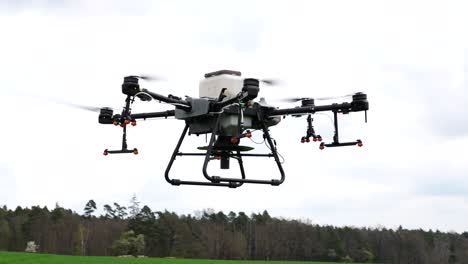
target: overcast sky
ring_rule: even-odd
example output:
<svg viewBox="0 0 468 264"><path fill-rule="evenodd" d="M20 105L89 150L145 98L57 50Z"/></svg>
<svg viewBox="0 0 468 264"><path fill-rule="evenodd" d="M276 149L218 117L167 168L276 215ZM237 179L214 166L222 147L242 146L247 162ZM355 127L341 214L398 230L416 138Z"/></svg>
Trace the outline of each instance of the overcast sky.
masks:
<svg viewBox="0 0 468 264"><path fill-rule="evenodd" d="M0 1L0 80L2 124L0 131L0 203L9 207L38 205L52 207L56 204L81 212L88 199L94 199L100 207L113 201L126 205L133 194L154 210L173 210L180 213L189 213L206 208L215 210L257 212L266 209L274 216L309 219L320 224L398 227L468 231L468 123L466 69L468 40L468 5L463 1L342 1L100 1L32 0ZM364 147L337 148L320 151L317 144L302 144L298 141L305 132L306 120L288 117L271 131L285 160L286 182L279 187L247 185L237 189L201 187L172 186L165 182L163 174L184 124L177 120L159 120L140 122L137 127L128 129L129 147L138 147L140 155L102 156L102 150L120 147L121 130L112 126L102 126L97 123L97 114L68 107L53 101L66 101L88 105L122 107L124 98L119 89L124 75L150 73L166 77L166 82L143 84L155 93L198 96L198 83L204 73L221 69L240 70L247 77L276 77L285 81L281 87L263 87L260 93L269 101L288 96L330 96L366 91L370 102L369 123L365 124L362 112L340 117L342 140L363 139ZM176 178L202 179L202 158L177 158L173 172ZM247 176L265 178L278 177L273 160L246 159ZM316 115L316 129L328 142L334 130L328 116ZM133 112L169 110L167 105L138 102L134 106ZM188 151L205 144L204 137L190 137L182 149ZM221 171L231 176L239 176L233 165L232 171Z"/></svg>

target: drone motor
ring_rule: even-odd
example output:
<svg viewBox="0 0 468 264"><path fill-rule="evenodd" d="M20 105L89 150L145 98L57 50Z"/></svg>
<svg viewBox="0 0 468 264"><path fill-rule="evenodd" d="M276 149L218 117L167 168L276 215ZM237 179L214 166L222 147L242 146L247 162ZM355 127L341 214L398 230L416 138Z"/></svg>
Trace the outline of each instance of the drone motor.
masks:
<svg viewBox="0 0 468 264"><path fill-rule="evenodd" d="M129 96L133 96L137 94L140 90L139 81L137 76L126 76L125 78L124 76L124 81L122 85L122 93Z"/></svg>
<svg viewBox="0 0 468 264"><path fill-rule="evenodd" d="M105 107L100 109L99 118L98 120L100 124L111 124L114 122L113 115L113 111L111 108Z"/></svg>

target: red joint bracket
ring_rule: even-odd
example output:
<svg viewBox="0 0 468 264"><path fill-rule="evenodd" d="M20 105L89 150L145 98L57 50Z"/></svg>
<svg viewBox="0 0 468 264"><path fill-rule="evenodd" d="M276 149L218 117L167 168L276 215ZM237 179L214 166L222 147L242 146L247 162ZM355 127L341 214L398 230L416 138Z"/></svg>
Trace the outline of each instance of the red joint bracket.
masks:
<svg viewBox="0 0 468 264"><path fill-rule="evenodd" d="M362 147L363 145L362 141L361 140L357 140L357 145L358 147Z"/></svg>

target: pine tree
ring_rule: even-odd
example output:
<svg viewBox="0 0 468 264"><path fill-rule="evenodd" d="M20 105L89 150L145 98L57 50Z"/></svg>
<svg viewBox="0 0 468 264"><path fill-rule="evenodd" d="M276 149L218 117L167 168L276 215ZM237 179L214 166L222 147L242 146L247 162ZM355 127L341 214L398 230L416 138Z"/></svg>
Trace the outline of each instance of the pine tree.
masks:
<svg viewBox="0 0 468 264"><path fill-rule="evenodd" d="M105 216L104 217L108 219L115 219L117 218L116 213L116 212L110 205L106 204L107 205L104 205Z"/></svg>
<svg viewBox="0 0 468 264"><path fill-rule="evenodd" d="M127 208L123 206L121 206L117 203L114 202L115 212L116 217L119 219L125 219L128 214L127 214L126 210Z"/></svg>
<svg viewBox="0 0 468 264"><path fill-rule="evenodd" d="M85 245L85 239L87 231L83 224L79 224L77 229L74 233L73 248L73 255L84 255Z"/></svg>
<svg viewBox="0 0 468 264"><path fill-rule="evenodd" d="M10 228L8 222L4 219L1 218L1 215L0 217L0 250L8 250L10 236L11 236Z"/></svg>
<svg viewBox="0 0 468 264"><path fill-rule="evenodd" d="M89 200L87 204L85 205L84 212L84 217L87 218L91 218L92 215L97 208L96 204L94 200Z"/></svg>
<svg viewBox="0 0 468 264"><path fill-rule="evenodd" d="M139 206L140 202L137 199L136 195L134 194L131 199L130 201L129 210L130 210L129 212L130 216L128 216L132 219L135 219L140 212L140 208Z"/></svg>

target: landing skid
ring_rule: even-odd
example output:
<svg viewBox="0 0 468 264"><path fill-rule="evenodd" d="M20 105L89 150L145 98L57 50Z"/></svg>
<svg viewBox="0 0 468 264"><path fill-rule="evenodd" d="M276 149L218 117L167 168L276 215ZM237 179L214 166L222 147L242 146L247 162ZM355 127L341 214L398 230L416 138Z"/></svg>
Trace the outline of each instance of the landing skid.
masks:
<svg viewBox="0 0 468 264"><path fill-rule="evenodd" d="M275 145L274 145L268 130L265 124L262 124L262 129L266 140L272 153L264 154L251 154L243 153L237 149L234 151L220 151L214 150L214 146L216 139L216 133L212 133L209 144L205 153L184 153L179 151L186 134L188 133L189 124L186 125L176 146L170 160L165 172L165 178L167 182L173 185L188 185L211 186L218 186L234 188L241 187L244 183L263 184L267 184L277 186L283 183L285 179L285 174L279 158ZM204 156L205 158L202 171L204 176L208 181L189 181L177 179L171 179L169 176L170 171L177 156ZM242 157L273 157L277 165L281 175L280 179L263 180L259 179L247 179L245 173ZM230 178L218 176L210 176L207 171L208 165L211 160L216 159L216 157L222 160L220 162L229 162L229 158L235 158L238 162L241 174L241 178ZM219 117L213 130L213 131L217 131L219 120Z"/></svg>

